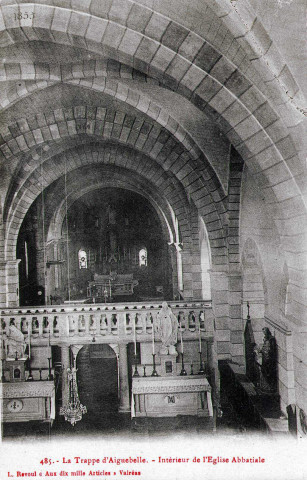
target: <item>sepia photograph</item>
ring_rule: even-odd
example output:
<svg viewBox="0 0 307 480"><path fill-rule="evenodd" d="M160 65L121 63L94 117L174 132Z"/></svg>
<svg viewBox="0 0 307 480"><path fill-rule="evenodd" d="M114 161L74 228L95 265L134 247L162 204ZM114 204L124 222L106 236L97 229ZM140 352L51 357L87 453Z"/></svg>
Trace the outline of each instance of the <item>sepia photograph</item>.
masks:
<svg viewBox="0 0 307 480"><path fill-rule="evenodd" d="M0 410L0 480L37 477L100 480L140 477L144 480L307 479L307 224L306 101L307 95L306 0L31 0L0 0Z"/></svg>

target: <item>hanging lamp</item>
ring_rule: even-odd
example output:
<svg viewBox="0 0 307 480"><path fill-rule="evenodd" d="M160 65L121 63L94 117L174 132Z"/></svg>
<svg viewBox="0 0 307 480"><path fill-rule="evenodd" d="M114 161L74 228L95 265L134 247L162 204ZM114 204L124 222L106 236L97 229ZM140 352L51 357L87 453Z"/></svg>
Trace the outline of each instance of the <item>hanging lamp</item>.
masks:
<svg viewBox="0 0 307 480"><path fill-rule="evenodd" d="M77 379L76 356L70 348L70 366L65 373L67 374L68 388L68 396L67 403L60 408L60 415L64 415L65 420L71 423L73 426L83 418L83 414L87 413L87 408L81 404L79 397L78 390ZM65 198L66 228L67 270L68 298L70 302L70 278L69 243L68 215L67 192L67 173L66 158L65 160L64 180Z"/></svg>
<svg viewBox="0 0 307 480"><path fill-rule="evenodd" d="M87 407L82 405L80 401L78 393L77 379L76 356L72 351L70 357L71 359L71 366L67 370L67 379L69 383L69 389L68 402L64 406L60 408L60 415L64 415L65 420L71 423L73 427L77 422L81 420L84 414L87 413Z"/></svg>

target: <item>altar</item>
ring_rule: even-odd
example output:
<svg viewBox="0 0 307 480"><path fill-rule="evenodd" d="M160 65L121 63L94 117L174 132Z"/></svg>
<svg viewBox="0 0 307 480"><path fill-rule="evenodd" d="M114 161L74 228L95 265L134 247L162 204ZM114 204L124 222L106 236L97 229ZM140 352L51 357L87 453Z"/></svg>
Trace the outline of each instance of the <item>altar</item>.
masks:
<svg viewBox="0 0 307 480"><path fill-rule="evenodd" d="M52 423L55 418L55 386L53 381L26 381L28 382L10 383L2 383L1 387L0 396L2 404L2 422L23 422L34 421L48 422Z"/></svg>
<svg viewBox="0 0 307 480"><path fill-rule="evenodd" d="M132 390L131 417L172 417L180 415L190 415L202 417L213 417L213 411L211 393L211 387L206 377L202 375L189 375L185 376L153 377L133 377L132 382Z"/></svg>
<svg viewBox="0 0 307 480"><path fill-rule="evenodd" d="M114 276L110 275L104 275L94 274L94 280L89 282L87 293L87 298L110 298L118 296L127 296L133 295L134 291L134 287L138 285L138 281L133 278L133 274L115 274Z"/></svg>

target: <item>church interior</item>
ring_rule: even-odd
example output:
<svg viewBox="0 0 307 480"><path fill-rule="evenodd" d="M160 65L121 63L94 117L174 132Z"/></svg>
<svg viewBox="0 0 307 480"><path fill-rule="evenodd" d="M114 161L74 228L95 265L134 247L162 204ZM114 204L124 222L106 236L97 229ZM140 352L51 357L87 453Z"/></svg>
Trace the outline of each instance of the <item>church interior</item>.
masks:
<svg viewBox="0 0 307 480"><path fill-rule="evenodd" d="M86 434L153 435L170 431L219 434L256 431L268 435L305 438L307 431L306 201L306 90L304 42L304 0L179 0L1 0L0 5L0 278L2 439L55 437Z"/></svg>

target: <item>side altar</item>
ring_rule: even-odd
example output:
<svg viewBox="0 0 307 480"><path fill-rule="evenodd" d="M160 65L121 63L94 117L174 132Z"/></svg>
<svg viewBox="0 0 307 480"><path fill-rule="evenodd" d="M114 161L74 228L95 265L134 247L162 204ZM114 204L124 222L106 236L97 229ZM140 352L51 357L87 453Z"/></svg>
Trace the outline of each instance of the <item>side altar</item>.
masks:
<svg viewBox="0 0 307 480"><path fill-rule="evenodd" d="M207 417L213 417L213 411L211 395L211 387L206 377L199 375L191 376L155 377L145 377L133 378L132 391L132 406L131 411L132 417L171 417L179 415L189 415Z"/></svg>
<svg viewBox="0 0 307 480"><path fill-rule="evenodd" d="M30 342L28 336L28 344L25 344L24 335L14 324L12 319L3 337L0 349L0 359L2 375L0 387L1 421L5 423L36 421L52 423L55 418L55 386L51 367L49 361L48 378L42 378L43 373L45 377L45 369L39 369L39 380L34 380L31 368ZM26 355L26 348L28 352Z"/></svg>
<svg viewBox="0 0 307 480"><path fill-rule="evenodd" d="M184 349L180 323L167 303L163 302L162 307L153 322L153 331L152 352L153 359L152 372L151 376L146 376L144 367L144 376L139 376L138 369L142 369L142 365L135 365L132 384L131 417L172 417L180 415L186 415L202 417L213 417L212 395L212 389L206 376L202 358L201 340L199 336L200 367L197 374L193 374L193 368L188 376L184 364ZM181 362L175 361L178 355L177 348L178 331L180 336L179 346Z"/></svg>
<svg viewBox="0 0 307 480"><path fill-rule="evenodd" d="M2 404L2 421L11 423L16 422L26 422L36 420L34 421L48 422L52 423L55 418L55 387L53 381L31 381L33 382L4 383L1 385L0 396Z"/></svg>

